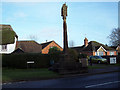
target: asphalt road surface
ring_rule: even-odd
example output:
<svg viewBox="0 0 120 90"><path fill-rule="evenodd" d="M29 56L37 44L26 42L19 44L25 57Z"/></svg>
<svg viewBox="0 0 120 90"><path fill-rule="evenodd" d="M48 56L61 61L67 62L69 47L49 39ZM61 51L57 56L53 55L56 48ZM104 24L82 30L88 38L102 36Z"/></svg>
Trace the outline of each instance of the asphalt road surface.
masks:
<svg viewBox="0 0 120 90"><path fill-rule="evenodd" d="M46 80L34 81L21 82L5 84L2 85L3 89L6 88L120 88L120 77L119 79L120 72L113 72L115 73L110 73L102 74L92 75L78 76L70 77L55 79Z"/></svg>

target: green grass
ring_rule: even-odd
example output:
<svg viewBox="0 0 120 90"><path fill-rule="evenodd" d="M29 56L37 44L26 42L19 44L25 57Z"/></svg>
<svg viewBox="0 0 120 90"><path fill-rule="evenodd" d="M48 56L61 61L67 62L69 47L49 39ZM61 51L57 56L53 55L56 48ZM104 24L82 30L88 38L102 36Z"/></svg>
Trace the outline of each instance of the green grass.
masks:
<svg viewBox="0 0 120 90"><path fill-rule="evenodd" d="M120 66L120 64L115 64L116 66Z"/></svg>
<svg viewBox="0 0 120 90"><path fill-rule="evenodd" d="M41 69L11 69L3 68L2 73L2 78L3 82L10 82L19 81L30 80L34 80L47 79L52 78L59 77L59 74L58 74L54 72L50 71L49 72L47 68Z"/></svg>

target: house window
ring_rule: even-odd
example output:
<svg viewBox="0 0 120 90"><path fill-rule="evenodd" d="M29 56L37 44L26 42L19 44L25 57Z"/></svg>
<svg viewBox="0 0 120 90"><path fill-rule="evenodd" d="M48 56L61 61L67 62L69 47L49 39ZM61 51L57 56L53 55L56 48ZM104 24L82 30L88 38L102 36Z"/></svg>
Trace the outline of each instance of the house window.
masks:
<svg viewBox="0 0 120 90"><path fill-rule="evenodd" d="M103 52L99 52L99 56L103 56L105 54Z"/></svg>
<svg viewBox="0 0 120 90"><path fill-rule="evenodd" d="M51 48L53 48L53 46L48 47Z"/></svg>
<svg viewBox="0 0 120 90"><path fill-rule="evenodd" d="M95 51L95 55L98 55L97 51L96 53Z"/></svg>
<svg viewBox="0 0 120 90"><path fill-rule="evenodd" d="M114 52L110 52L110 55L114 55Z"/></svg>
<svg viewBox="0 0 120 90"><path fill-rule="evenodd" d="M97 52L98 57L99 56L103 56L104 54L104 52Z"/></svg>
<svg viewBox="0 0 120 90"><path fill-rule="evenodd" d="M2 51L7 51L7 45L2 45Z"/></svg>

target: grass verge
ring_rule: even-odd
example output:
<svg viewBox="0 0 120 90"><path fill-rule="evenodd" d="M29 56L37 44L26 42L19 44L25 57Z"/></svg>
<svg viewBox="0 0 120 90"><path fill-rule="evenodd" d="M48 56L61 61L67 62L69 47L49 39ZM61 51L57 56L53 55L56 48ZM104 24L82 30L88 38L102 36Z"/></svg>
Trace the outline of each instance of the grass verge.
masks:
<svg viewBox="0 0 120 90"><path fill-rule="evenodd" d="M39 80L44 79L55 78L61 76L59 74L48 70L47 68L41 69L11 69L3 68L2 71L2 81L3 83L6 82L23 81L26 80L24 81L29 80Z"/></svg>

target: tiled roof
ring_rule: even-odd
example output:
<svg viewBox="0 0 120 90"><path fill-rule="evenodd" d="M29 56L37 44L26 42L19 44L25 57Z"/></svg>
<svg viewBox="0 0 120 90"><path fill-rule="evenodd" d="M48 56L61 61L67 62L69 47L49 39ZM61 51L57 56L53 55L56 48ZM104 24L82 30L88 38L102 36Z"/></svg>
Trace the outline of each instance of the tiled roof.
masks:
<svg viewBox="0 0 120 90"><path fill-rule="evenodd" d="M6 25L0 24L0 37L2 37L2 41L0 41L0 44L4 45L9 44L10 44L14 43L15 39L15 37L18 38L17 34L15 33L10 25Z"/></svg>
<svg viewBox="0 0 120 90"><path fill-rule="evenodd" d="M77 52L81 52L82 51L84 46L80 46L76 47L71 47L71 49L75 49Z"/></svg>
<svg viewBox="0 0 120 90"><path fill-rule="evenodd" d="M51 43L54 42L56 44L62 49L62 47L57 44L54 40L44 43L39 44L42 45L42 49L43 49Z"/></svg>
<svg viewBox="0 0 120 90"><path fill-rule="evenodd" d="M93 49L91 50L94 50L94 47L102 46L104 49L109 51L110 50L116 50L114 49L109 47L103 44L99 43L95 41L90 41L92 42L89 42L92 47L93 45ZM95 48L95 50L96 50L96 49Z"/></svg>
<svg viewBox="0 0 120 90"><path fill-rule="evenodd" d="M42 49L43 49L52 42L54 41L50 41L48 42L39 44L42 45Z"/></svg>
<svg viewBox="0 0 120 90"><path fill-rule="evenodd" d="M112 48L116 49L118 46L110 46L110 48Z"/></svg>
<svg viewBox="0 0 120 90"><path fill-rule="evenodd" d="M17 41L16 49L19 48L23 50L24 52L29 53L41 53L42 48L43 47L36 42L34 41Z"/></svg>
<svg viewBox="0 0 120 90"><path fill-rule="evenodd" d="M108 50L112 51L110 50L116 50L114 49L109 47L95 41L91 41L87 44L89 45L86 47L83 45L84 46L74 47L72 48L78 51L78 52L83 51L97 51L100 47L101 45L105 50L110 51Z"/></svg>

